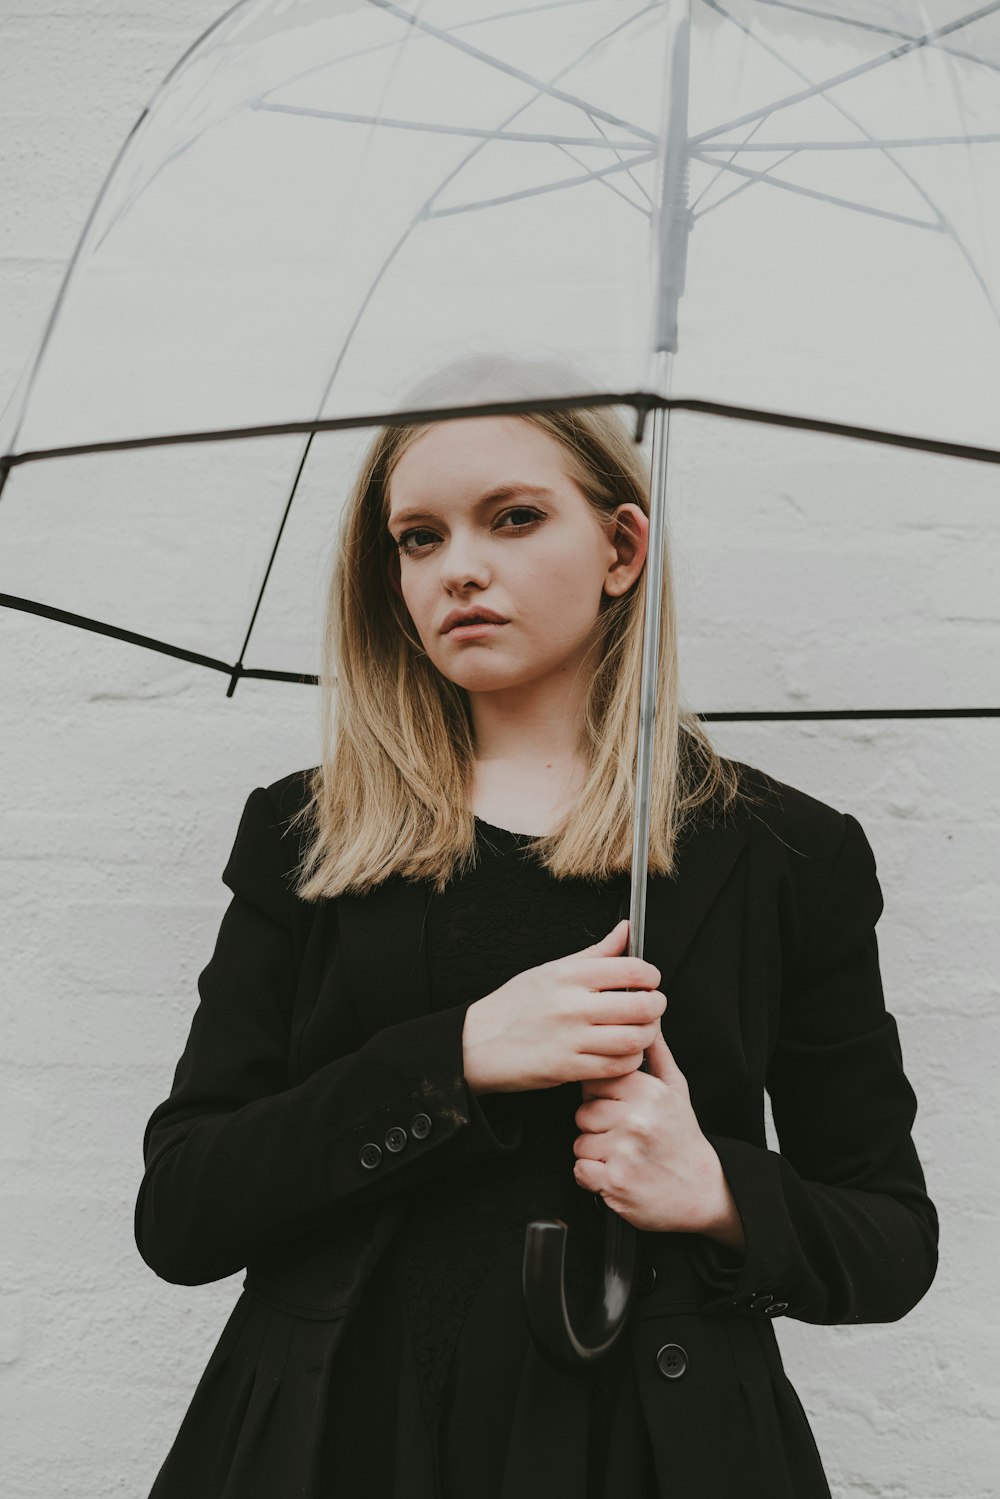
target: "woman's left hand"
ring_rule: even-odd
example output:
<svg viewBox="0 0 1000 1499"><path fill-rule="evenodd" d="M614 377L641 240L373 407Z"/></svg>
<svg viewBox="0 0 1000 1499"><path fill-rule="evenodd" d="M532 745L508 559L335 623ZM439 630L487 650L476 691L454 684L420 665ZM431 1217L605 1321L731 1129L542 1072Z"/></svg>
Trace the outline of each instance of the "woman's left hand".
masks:
<svg viewBox="0 0 1000 1499"><path fill-rule="evenodd" d="M650 1072L638 1070L617 1077L581 1081L585 1101L576 1112L576 1121L582 1132L574 1143L576 1181L581 1187L601 1194L608 1206L639 1230L701 1232L738 1246L743 1242L738 1214L717 1153L702 1131L690 1102L688 1085L660 1032L646 1054Z"/></svg>

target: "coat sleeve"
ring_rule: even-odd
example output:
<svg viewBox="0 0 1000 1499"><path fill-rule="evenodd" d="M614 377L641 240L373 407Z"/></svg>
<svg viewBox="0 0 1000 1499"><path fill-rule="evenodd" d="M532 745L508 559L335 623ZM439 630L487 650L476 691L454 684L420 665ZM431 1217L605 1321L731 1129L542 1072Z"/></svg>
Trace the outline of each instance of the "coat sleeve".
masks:
<svg viewBox="0 0 1000 1499"><path fill-rule="evenodd" d="M276 815L266 788L256 788L248 798L223 880L233 893L219 930L213 954L198 979L199 999L168 1098L156 1107L147 1124L143 1144L145 1168L135 1208L135 1238L142 1259L162 1278L180 1284L201 1284L234 1274L259 1254L279 1249L319 1220L404 1193L463 1165L510 1153L520 1141L520 1117L506 1094L482 1099L471 1093L464 1078L462 1033L468 1004L422 1015L380 1031L357 1050L330 1062L295 1087L288 1084L290 1024L297 974L294 928L302 907L285 880ZM386 1147L385 1132L401 1123L408 1129L405 1148L395 1153ZM377 1171L365 1169L360 1152L374 1140L383 1152ZM431 1121L426 1135L409 1129L417 1114Z"/></svg>
<svg viewBox="0 0 1000 1499"><path fill-rule="evenodd" d="M938 1257L938 1220L911 1135L917 1100L904 1072L896 1022L884 1005L875 926L884 906L872 850L858 820L845 813L842 838L830 881L794 966L783 982L779 1031L765 1078L781 1153L734 1138L711 1135L742 1221L746 1247L738 1252L700 1235L696 1255L717 1295L703 1308L707 1313L744 1310L780 1314L813 1324L898 1321L923 1297L935 1276Z"/></svg>

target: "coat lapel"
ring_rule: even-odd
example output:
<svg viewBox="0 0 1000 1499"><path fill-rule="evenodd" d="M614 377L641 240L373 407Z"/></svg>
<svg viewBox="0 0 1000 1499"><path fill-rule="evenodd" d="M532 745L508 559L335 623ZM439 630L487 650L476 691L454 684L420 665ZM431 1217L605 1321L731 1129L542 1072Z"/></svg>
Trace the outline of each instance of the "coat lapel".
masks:
<svg viewBox="0 0 1000 1499"><path fill-rule="evenodd" d="M367 895L342 895L336 900L343 958L359 1027L366 1038L388 1026L430 1012L431 993L424 938L425 919L431 895L430 885L392 877ZM649 880L645 922L645 957L661 970L661 989L669 994L669 985L696 934L733 869L748 837L742 818L710 823L700 819L688 827L679 846L677 871L673 878L657 877ZM624 914L628 911L628 882L626 878Z"/></svg>
<svg viewBox="0 0 1000 1499"><path fill-rule="evenodd" d="M745 827L733 819L724 823L696 823L689 828L678 850L676 874L671 878L659 877L650 880L647 892L644 956L661 970L660 989L669 995L669 987L697 933L734 868L748 837Z"/></svg>

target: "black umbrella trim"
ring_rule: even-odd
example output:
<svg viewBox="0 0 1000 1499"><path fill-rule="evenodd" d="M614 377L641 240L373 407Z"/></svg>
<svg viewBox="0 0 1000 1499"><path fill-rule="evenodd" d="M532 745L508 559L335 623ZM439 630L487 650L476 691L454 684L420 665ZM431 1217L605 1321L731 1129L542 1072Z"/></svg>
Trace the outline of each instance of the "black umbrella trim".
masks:
<svg viewBox="0 0 1000 1499"><path fill-rule="evenodd" d="M439 407L243 427L147 436L35 450L0 457L0 495L9 470L23 464L62 457L190 443L238 440L255 437L291 435L499 415L609 406L631 406L637 413L636 440L641 442L648 413L656 409L684 410L729 419L802 430L1000 465L1000 449L780 412L695 398L666 396L642 391L475 403L458 407Z"/></svg>
<svg viewBox="0 0 1000 1499"><path fill-rule="evenodd" d="M261 679L317 686L320 679L316 675L244 666L240 663L233 664L133 631L35 601L0 592L0 606L33 614L111 637L224 673L231 678L227 696L232 696L239 678ZM795 720L811 721L844 719L955 718L1000 717L1000 708L976 708L879 709L863 710L790 710L735 712L724 711L699 713L698 717L706 722L739 722Z"/></svg>
<svg viewBox="0 0 1000 1499"><path fill-rule="evenodd" d="M630 406L636 410L636 442L641 441L648 412L657 408L685 410L736 420L807 430L1000 465L1000 450L801 416L691 398L662 396L639 391L517 401L495 401L460 407L433 408L212 431L161 435L31 451L0 458L0 498L11 470L18 465L60 457L198 442L236 440L260 436L311 434L317 432L575 408ZM230 678L226 696L232 696L240 677L318 685L317 675L248 667L241 661L230 663L142 634L32 600L0 592L0 607L23 611L105 635L224 673ZM1000 717L1000 707L956 708L829 710L782 710L751 712L710 712L697 715L705 722L800 721L855 719ZM267 576L306 460L303 454L275 542ZM266 583L266 575L244 643L246 649Z"/></svg>

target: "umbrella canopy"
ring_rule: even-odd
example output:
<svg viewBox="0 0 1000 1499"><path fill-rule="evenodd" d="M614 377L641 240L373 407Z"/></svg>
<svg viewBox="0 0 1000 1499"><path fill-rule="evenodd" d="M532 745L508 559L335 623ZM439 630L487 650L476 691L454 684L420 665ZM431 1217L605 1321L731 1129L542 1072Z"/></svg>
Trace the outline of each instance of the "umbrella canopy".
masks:
<svg viewBox="0 0 1000 1499"><path fill-rule="evenodd" d="M879 0L808 6L776 0L675 0L629 5L619 0L428 0L243 0L215 24L169 74L127 140L92 211L45 332L0 426L0 585L3 602L136 640L231 673L313 680L317 669L316 613L342 499L370 427L413 410L416 391L435 412L624 399L642 413L666 405L999 459L1000 448L1000 4L934 6ZM516 357L521 383L480 361L474 390L425 380L471 355ZM79 562L71 587L52 559L70 554Z"/></svg>

